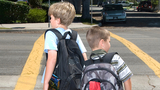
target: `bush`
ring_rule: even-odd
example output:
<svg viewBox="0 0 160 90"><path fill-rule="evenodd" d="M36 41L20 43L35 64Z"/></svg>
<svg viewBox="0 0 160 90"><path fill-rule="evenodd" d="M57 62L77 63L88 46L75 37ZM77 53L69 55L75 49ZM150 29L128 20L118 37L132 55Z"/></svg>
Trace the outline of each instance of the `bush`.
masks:
<svg viewBox="0 0 160 90"><path fill-rule="evenodd" d="M30 9L29 14L27 16L27 21L32 23L45 22L46 16L46 11L42 9L34 8L35 9Z"/></svg>
<svg viewBox="0 0 160 90"><path fill-rule="evenodd" d="M46 18L45 22L48 22L48 13L49 5L47 4L42 4L41 8L46 11Z"/></svg>
<svg viewBox="0 0 160 90"><path fill-rule="evenodd" d="M30 5L26 2L24 1L19 1L17 3L26 5Z"/></svg>
<svg viewBox="0 0 160 90"><path fill-rule="evenodd" d="M12 23L17 21L20 22L26 22L27 16L28 13L30 8L29 7L28 5L19 4L14 2L8 1L0 0L0 13L1 11L0 18L0 23Z"/></svg>

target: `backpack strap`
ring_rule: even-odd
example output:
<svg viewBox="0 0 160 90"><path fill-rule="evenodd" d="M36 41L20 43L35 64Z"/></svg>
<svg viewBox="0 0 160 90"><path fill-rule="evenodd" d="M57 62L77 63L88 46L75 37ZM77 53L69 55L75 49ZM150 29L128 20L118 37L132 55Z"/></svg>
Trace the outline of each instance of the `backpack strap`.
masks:
<svg viewBox="0 0 160 90"><path fill-rule="evenodd" d="M72 40L73 38L76 42L77 36L77 32L73 30L72 31Z"/></svg>
<svg viewBox="0 0 160 90"><path fill-rule="evenodd" d="M56 29L49 29L45 31L44 38L45 38L47 32L50 31L51 31L57 36L58 40L62 39L63 38L61 33ZM66 35L69 33L70 33L71 39L75 40L76 42L77 36L77 32L73 30L72 29L72 34L69 32L66 32ZM48 53L46 53L46 61L48 58ZM66 37L66 36L65 36L65 37Z"/></svg>
<svg viewBox="0 0 160 90"><path fill-rule="evenodd" d="M49 29L45 31L44 37L45 39L46 34L48 31L52 31L57 37L59 40L63 37L62 36L60 32L58 30L54 29ZM44 53L46 54L46 62L48 58L48 53Z"/></svg>
<svg viewBox="0 0 160 90"><path fill-rule="evenodd" d="M105 55L102 59L105 61L103 62L110 63L111 63L111 61L114 55L119 53L116 52L113 52L109 53L105 54Z"/></svg>
<svg viewBox="0 0 160 90"><path fill-rule="evenodd" d="M43 36L46 36L46 33L49 31L51 31L56 35L59 40L62 38L62 34L56 29L49 29L45 31L45 35Z"/></svg>
<svg viewBox="0 0 160 90"><path fill-rule="evenodd" d="M119 53L115 52L111 52L113 53L107 53L101 58L97 60L92 60L91 58L84 62L84 66L85 65L87 66L91 64L104 62L105 63L111 63L111 61L114 55ZM91 53L91 55L92 55L92 54Z"/></svg>
<svg viewBox="0 0 160 90"><path fill-rule="evenodd" d="M72 33L68 31L69 32L65 32L62 38L63 39L65 39L69 33L70 36L70 39L72 39L76 41L77 37L77 32L73 30L72 31L71 29Z"/></svg>

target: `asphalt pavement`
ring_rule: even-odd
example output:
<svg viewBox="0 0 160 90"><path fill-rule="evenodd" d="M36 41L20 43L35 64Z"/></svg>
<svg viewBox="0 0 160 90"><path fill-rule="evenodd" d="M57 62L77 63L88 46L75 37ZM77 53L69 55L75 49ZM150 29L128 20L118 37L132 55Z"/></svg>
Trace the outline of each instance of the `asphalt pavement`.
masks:
<svg viewBox="0 0 160 90"><path fill-rule="evenodd" d="M51 28L50 25L50 23L18 23L14 24L0 24L0 32L44 32L46 30ZM2 81L0 85L0 90L11 90L14 88L6 89L4 88L9 86L6 85L9 85L14 86L16 83L19 77L19 76L16 77L8 76L4 78L4 77L0 75L0 80ZM98 24L91 25L87 25L80 22L74 22L68 27L75 30L81 30L92 27L92 26L96 26ZM133 87L144 87L146 86L142 86L139 84L140 85L135 84L138 83L148 82L148 77L145 76L145 77L146 78L142 80L142 77L144 77L144 76L136 76L137 75L133 76L132 81L132 83L133 85L138 85L136 86ZM40 80L41 80L42 75L41 77L40 74L37 78L37 82L34 90L42 90L43 85ZM150 81L158 84L159 82L156 76L156 78L154 77L150 77L155 81ZM132 89L135 90L139 90L141 89ZM8 82L9 80L11 82ZM144 90L145 89L143 89L140 90ZM6 81L7 79L8 81ZM156 90L158 90L157 88Z"/></svg>

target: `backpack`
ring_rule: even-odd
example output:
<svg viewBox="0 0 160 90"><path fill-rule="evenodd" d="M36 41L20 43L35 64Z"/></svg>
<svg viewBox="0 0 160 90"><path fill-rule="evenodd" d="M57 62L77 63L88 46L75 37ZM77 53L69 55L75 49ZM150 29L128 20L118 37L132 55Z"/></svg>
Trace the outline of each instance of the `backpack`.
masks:
<svg viewBox="0 0 160 90"><path fill-rule="evenodd" d="M115 52L112 52L114 53L107 53L102 57L93 53L91 55L89 60L88 60L84 62L85 68L83 69L81 81L81 90L123 90L122 82L119 78L115 69L111 64L111 61L114 55L119 53ZM99 56L97 57L100 59L93 60L91 57L93 55Z"/></svg>
<svg viewBox="0 0 160 90"><path fill-rule="evenodd" d="M55 68L53 72L57 77L58 75L58 79L60 79L60 83L59 90L80 90L80 81L82 72L82 68L84 61L84 59L77 43L76 42L77 36L77 32L73 30L72 29L72 33L70 32L65 32L63 36L61 34L58 30L54 29L50 29L45 32L50 31L51 31L58 37L59 41L58 46L57 44L58 48L57 55L57 60ZM70 35L70 39L65 39L67 35ZM46 57L48 56L46 53Z"/></svg>

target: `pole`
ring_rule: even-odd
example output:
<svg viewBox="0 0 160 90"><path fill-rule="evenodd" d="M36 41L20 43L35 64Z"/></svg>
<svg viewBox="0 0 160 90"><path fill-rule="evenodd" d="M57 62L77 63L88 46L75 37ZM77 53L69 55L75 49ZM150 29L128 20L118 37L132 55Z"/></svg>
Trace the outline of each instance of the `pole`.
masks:
<svg viewBox="0 0 160 90"><path fill-rule="evenodd" d="M158 8L158 12L160 12L160 0L159 1Z"/></svg>
<svg viewBox="0 0 160 90"><path fill-rule="evenodd" d="M49 21L48 26L49 28L50 26L50 16L48 16L48 23ZM50 6L50 0L48 2L49 8Z"/></svg>
<svg viewBox="0 0 160 90"><path fill-rule="evenodd" d="M93 0L91 0L91 26L93 22L92 17L92 10Z"/></svg>

